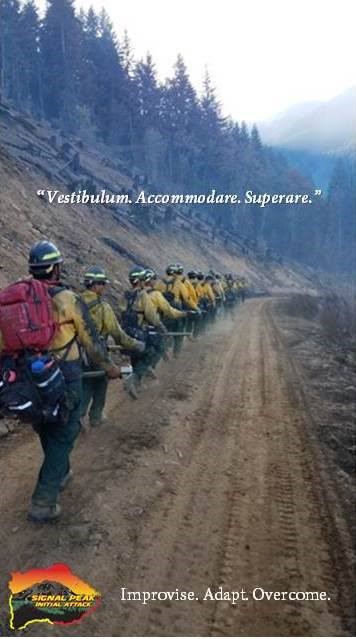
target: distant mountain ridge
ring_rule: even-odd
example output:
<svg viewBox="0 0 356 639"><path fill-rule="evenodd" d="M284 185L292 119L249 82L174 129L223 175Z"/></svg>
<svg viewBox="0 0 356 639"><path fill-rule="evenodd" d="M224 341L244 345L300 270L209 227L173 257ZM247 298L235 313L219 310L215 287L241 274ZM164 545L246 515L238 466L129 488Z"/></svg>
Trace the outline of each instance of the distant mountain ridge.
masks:
<svg viewBox="0 0 356 639"><path fill-rule="evenodd" d="M294 106L278 115L270 121L260 123L259 127L264 143L282 148L297 150L304 150L316 153L322 153L336 155L348 155L356 150L356 85L330 100L323 102L318 101L302 103Z"/></svg>

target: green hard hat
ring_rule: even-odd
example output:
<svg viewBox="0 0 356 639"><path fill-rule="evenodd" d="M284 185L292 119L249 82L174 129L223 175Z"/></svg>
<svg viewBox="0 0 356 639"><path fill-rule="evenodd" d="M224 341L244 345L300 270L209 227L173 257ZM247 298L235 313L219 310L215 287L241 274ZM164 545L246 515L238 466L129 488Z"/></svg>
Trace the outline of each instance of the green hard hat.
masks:
<svg viewBox="0 0 356 639"><path fill-rule="evenodd" d="M131 283L136 283L143 280L145 276L146 270L143 266L137 265L136 264L129 272L129 279Z"/></svg>
<svg viewBox="0 0 356 639"><path fill-rule="evenodd" d="M144 281L149 281L153 279L157 279L157 274L154 270L154 269L149 268L145 270L145 274L143 277Z"/></svg>
<svg viewBox="0 0 356 639"><path fill-rule="evenodd" d="M108 284L109 280L104 269L101 266L93 265L86 269L84 276L84 283L89 285L101 283Z"/></svg>

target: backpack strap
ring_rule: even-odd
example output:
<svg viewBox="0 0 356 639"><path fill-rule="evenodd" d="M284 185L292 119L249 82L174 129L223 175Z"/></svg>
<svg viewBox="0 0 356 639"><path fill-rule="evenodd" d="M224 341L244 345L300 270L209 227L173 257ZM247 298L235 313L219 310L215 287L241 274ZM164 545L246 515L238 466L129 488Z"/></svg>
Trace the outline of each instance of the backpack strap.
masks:
<svg viewBox="0 0 356 639"><path fill-rule="evenodd" d="M129 290L131 291L126 291L124 295L127 303L127 307L125 310L126 312L130 312L136 300L137 296L137 290Z"/></svg>
<svg viewBox="0 0 356 639"><path fill-rule="evenodd" d="M175 279L171 280L164 279L162 280L166 286L166 292L173 292L174 282L175 284Z"/></svg>
<svg viewBox="0 0 356 639"><path fill-rule="evenodd" d="M48 287L48 291L50 296L53 298L58 294L64 290L68 290L68 287L63 284L59 283L57 283L57 284L51 287Z"/></svg>
<svg viewBox="0 0 356 639"><path fill-rule="evenodd" d="M86 305L89 312L98 306L101 306L101 327L99 331L100 335L101 334L104 327L104 310L103 301L99 298L98 298L88 303L85 302Z"/></svg>
<svg viewBox="0 0 356 639"><path fill-rule="evenodd" d="M86 303L88 310L91 310L103 302L98 298L88 303Z"/></svg>
<svg viewBox="0 0 356 639"><path fill-rule="evenodd" d="M125 296L126 301L127 299L127 307L125 311L126 312L130 312L132 311L138 314L143 315L144 315L144 312L142 311L137 310L137 311L133 309L133 307L137 299L138 294L139 290L135 290L131 291L126 291Z"/></svg>
<svg viewBox="0 0 356 639"><path fill-rule="evenodd" d="M58 359L57 357L57 361L65 361L67 358L72 345L76 342L76 334L74 337L69 340L69 342L63 346L59 348L53 349L48 350L49 353L54 354L59 352L64 351L64 356Z"/></svg>
<svg viewBox="0 0 356 639"><path fill-rule="evenodd" d="M48 350L49 353L53 354L64 351L63 357L59 358L59 361L65 361L67 358L70 350L72 346L77 340L77 336L75 334L65 345L59 348L53 349ZM53 299L56 295L65 290L69 290L69 287L58 282L55 286L48 288L49 295ZM59 327L66 324L73 324L72 320L67 320L59 323Z"/></svg>
<svg viewBox="0 0 356 639"><path fill-rule="evenodd" d="M53 299L56 295L65 290L69 290L69 287L60 283L52 287L48 288L49 296ZM73 324L72 320L65 320L67 321L59 322L59 326L61 326L67 324ZM61 350L63 349L58 349Z"/></svg>

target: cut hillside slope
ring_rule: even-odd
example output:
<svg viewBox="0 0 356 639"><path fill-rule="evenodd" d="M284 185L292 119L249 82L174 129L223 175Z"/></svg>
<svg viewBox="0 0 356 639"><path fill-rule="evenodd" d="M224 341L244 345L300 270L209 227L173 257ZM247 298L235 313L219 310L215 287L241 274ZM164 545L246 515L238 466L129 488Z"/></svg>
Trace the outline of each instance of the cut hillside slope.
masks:
<svg viewBox="0 0 356 639"><path fill-rule="evenodd" d="M108 158L104 149L88 149L79 138L67 136L44 125L40 125L0 104L0 182L2 195L0 205L0 286L26 273L26 260L30 244L45 237L57 242L65 256L65 274L70 285L78 284L84 268L90 263L99 263L105 266L113 279L114 291L122 291L126 284L126 275L131 264L136 262L151 266L161 272L167 263L178 260L188 267L213 268L224 272L231 271L246 277L251 288L260 292L273 293L300 289L311 292L317 285L312 273L289 265L281 267L277 262L260 260L251 252L249 256L243 255L237 240L229 236L212 237L209 227L201 220L192 224L181 211L175 211L174 221L169 225L163 223L163 210L154 208L154 227L149 230L140 227L128 205L104 206L50 204L36 194L39 189L57 189L64 193L71 192L73 184L76 190L87 181L94 183L98 191L105 188L115 194L123 190L134 189L133 177L122 163Z"/></svg>

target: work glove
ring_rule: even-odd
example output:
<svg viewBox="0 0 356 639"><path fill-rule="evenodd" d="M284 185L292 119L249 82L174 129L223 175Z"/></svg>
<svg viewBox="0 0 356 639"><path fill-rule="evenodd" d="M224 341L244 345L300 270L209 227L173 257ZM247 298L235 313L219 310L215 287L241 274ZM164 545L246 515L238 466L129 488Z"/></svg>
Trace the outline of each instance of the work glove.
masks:
<svg viewBox="0 0 356 639"><path fill-rule="evenodd" d="M111 379L116 379L121 378L121 371L119 367L113 364L106 372L108 378Z"/></svg>
<svg viewBox="0 0 356 639"><path fill-rule="evenodd" d="M142 353L146 350L146 346L145 342L141 341L139 341L136 343L136 347L135 347L137 352Z"/></svg>
<svg viewBox="0 0 356 639"><path fill-rule="evenodd" d="M200 311L191 310L187 312L188 319L189 318L196 318L201 314Z"/></svg>

